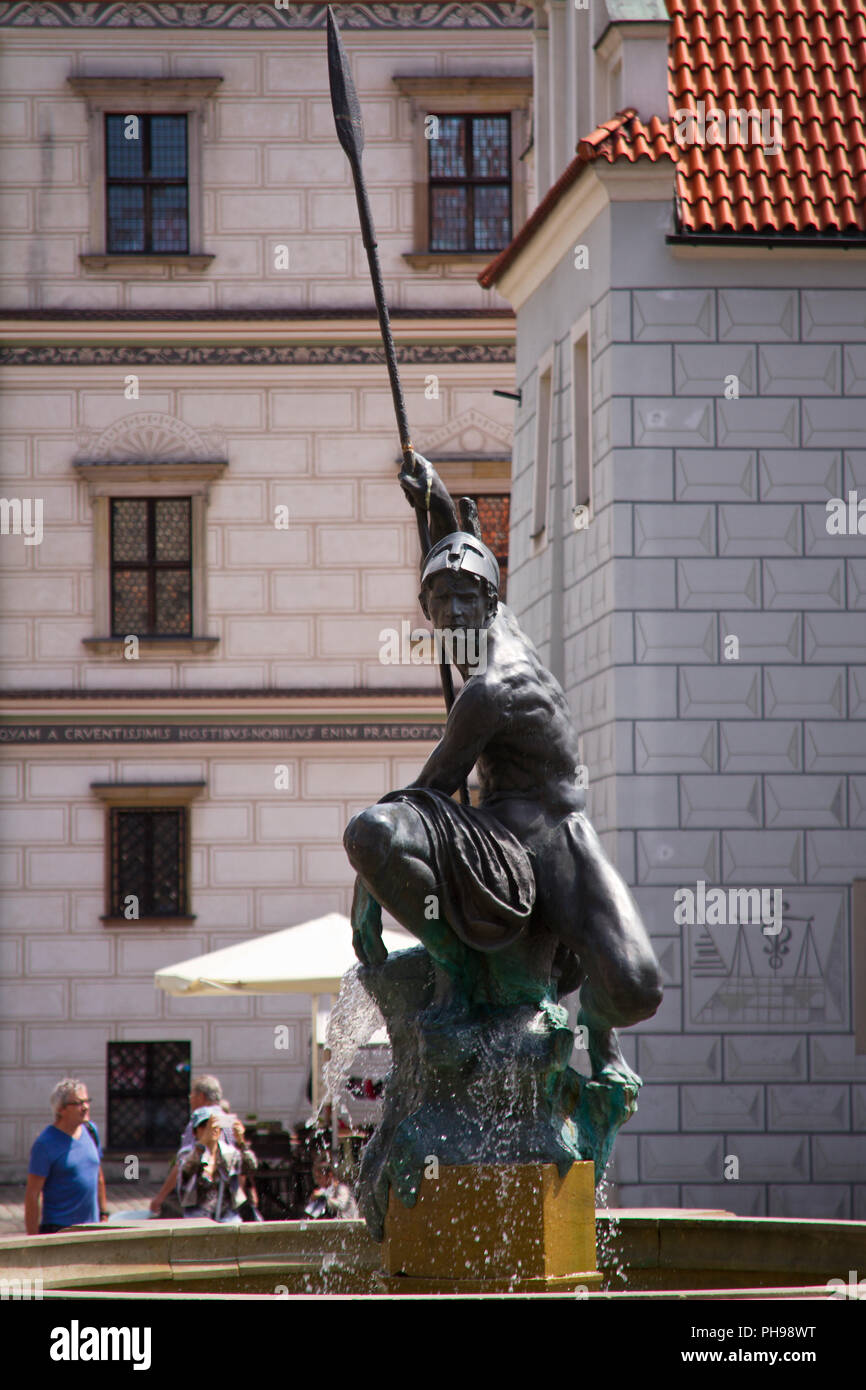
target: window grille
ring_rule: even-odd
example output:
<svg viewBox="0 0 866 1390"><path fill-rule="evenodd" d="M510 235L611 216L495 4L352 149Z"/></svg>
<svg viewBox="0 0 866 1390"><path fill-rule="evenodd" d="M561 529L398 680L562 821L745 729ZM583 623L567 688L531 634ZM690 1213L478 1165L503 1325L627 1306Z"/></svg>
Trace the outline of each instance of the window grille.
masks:
<svg viewBox="0 0 866 1390"><path fill-rule="evenodd" d="M129 920L158 917L182 917L187 915L187 807L167 809L145 809L113 807L110 811L111 861L111 887L109 915L118 918L127 917L130 897L135 898L135 913Z"/></svg>
<svg viewBox="0 0 866 1390"><path fill-rule="evenodd" d="M164 1041L160 1042L110 1042L107 1046L107 1148L134 1152L138 1149L176 1150L183 1130L189 1117L189 1086L191 1074L191 1045L189 1041Z"/></svg>

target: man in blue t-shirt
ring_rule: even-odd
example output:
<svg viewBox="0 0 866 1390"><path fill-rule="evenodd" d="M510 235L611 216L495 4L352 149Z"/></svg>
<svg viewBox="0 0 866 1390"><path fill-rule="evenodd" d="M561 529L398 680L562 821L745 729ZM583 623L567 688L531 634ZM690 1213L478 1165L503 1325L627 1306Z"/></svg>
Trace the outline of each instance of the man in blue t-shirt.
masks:
<svg viewBox="0 0 866 1390"><path fill-rule="evenodd" d="M28 1234L50 1233L72 1226L94 1223L108 1219L105 1185L101 1164L102 1154L96 1129L89 1120L90 1102L84 1082L65 1077L54 1089L50 1097L55 1117L53 1124L46 1126L32 1146L25 1198L25 1225ZM39 1211L40 1195L42 1200L41 1221Z"/></svg>

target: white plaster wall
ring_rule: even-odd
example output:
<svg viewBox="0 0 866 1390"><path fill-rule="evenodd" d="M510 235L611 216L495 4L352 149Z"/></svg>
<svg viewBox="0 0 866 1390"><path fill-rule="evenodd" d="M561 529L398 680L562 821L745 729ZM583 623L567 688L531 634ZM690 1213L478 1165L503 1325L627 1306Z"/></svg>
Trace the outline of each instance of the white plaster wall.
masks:
<svg viewBox="0 0 866 1390"><path fill-rule="evenodd" d="M5 236L0 292L5 307L156 308L181 308L369 306L371 300L348 163L336 140L330 105L324 31L119 29L64 30L5 30L0 80L4 137L7 141L6 192L0 224ZM68 76L222 76L223 84L207 104L203 142L203 249L217 258L206 272L160 266L122 274L80 269L77 255L97 249L89 245L89 144L85 101L66 85ZM402 257L412 246L413 143L410 105L390 81L395 73L453 77L468 73L527 74L532 66L530 30L350 30L344 38L366 123L365 169L391 307L479 307L502 300L478 286L472 273L442 265L423 271L410 268ZM289 246L289 270L275 270L274 246Z"/></svg>
<svg viewBox="0 0 866 1390"><path fill-rule="evenodd" d="M3 371L2 495L43 499L45 536L39 547L13 535L0 537L0 684L10 698L26 688L57 694L57 720L79 718L85 708L70 692L98 698L100 718L130 707L109 692L249 690L268 688L437 689L428 668L379 664L380 630L419 619L415 523L395 481L398 452L385 367L134 367L17 367ZM95 1121L104 1125L105 1043L113 1039L191 1039L194 1069L216 1071L237 1110L292 1119L305 1110L310 1002L304 997L177 1002L156 993L151 976L159 965L350 906L351 874L341 846L342 829L352 812L414 776L429 747L327 748L249 744L234 748L3 748L0 874L0 1175L22 1177L30 1144L47 1119L47 1096L60 1074L81 1074L92 1088ZM11 310L294 310L367 307L373 304L348 166L336 140L328 95L324 32L27 29L3 30L0 118L5 164L0 305ZM220 440L229 468L211 488L207 519L210 652L125 659L89 652L81 643L94 632L92 504L72 465L103 433L143 413ZM78 258L89 251L89 151L84 102L67 87L68 75L213 75L225 80L207 108L203 146L204 249L216 257L206 271L164 266L86 269ZM365 165L391 308L453 310L456 340L472 346L473 328L460 311L508 306L476 283L477 264L411 268L403 254L415 249L411 112L392 75L526 74L532 62L528 31L400 29L345 34L366 123ZM204 778L206 793L191 807L193 926L187 929L104 928L104 813L89 789L91 781L175 780ZM514 365L459 363L405 367L401 372L416 446L475 457L508 455L511 407L491 391L513 387ZM210 343L209 330L166 323L165 342ZM273 792L273 766L280 761L293 769L291 792ZM292 1048L274 1051L273 1028L289 1022ZM124 379L131 370L139 376L139 399L125 400ZM289 270L274 270L274 246L289 245ZM274 507L289 506L290 530L274 528ZM439 397L424 391L436 374Z"/></svg>
<svg viewBox="0 0 866 1390"><path fill-rule="evenodd" d="M291 1122L307 1114L311 1001L304 995L182 1000L154 988L154 971L184 959L350 907L353 875L340 843L350 816L393 787L407 784L423 763L430 745L405 743L383 755L381 749L269 743L182 751L162 749L5 748L0 771L0 841L3 845L0 920L0 1091L4 1120L0 1173L6 1180L19 1176L31 1143L48 1118L48 1095L60 1075L81 1075L93 1090L95 1120L104 1133L106 1041L190 1039L194 1071L215 1071L236 1110ZM188 927L103 926L105 810L90 791L92 782L204 780L206 789L190 808L190 910L197 920ZM275 790L275 766L289 767L289 789ZM275 1048L275 1026L289 1027L289 1048Z"/></svg>
<svg viewBox="0 0 866 1390"><path fill-rule="evenodd" d="M24 536L3 535L0 553L3 614L0 624L0 678L5 689L65 689L362 688L401 687L436 688L428 668L381 665L379 633L407 619L423 621L417 603L417 530L399 486L393 410L384 367L138 368L140 399L124 399L125 366L110 368L8 368L0 376L7 409L3 495L42 499L45 537L40 545L27 545ZM229 462L225 474L211 486L207 512L208 618L205 635L220 638L212 652L126 660L121 652L97 656L81 644L96 636L93 612L93 511L87 484L74 474L80 431L98 432L151 413L204 434L218 430ZM507 452L511 421L511 403L493 395L494 386L511 386L511 365L413 365L402 371L407 407L419 449L434 431L446 436L445 451L459 451L465 438L481 439L480 453ZM427 399L424 384L432 371L438 379L438 399ZM274 526L278 506L289 508L289 529Z"/></svg>
<svg viewBox="0 0 866 1390"><path fill-rule="evenodd" d="M866 686L866 543L862 536L829 536L825 528L826 500L866 488L862 434L866 413L862 360L866 311L861 260L838 253L675 254L663 239L669 208L617 202L608 225L610 274L575 269L570 251L518 314L518 378L525 395L516 420L511 600L531 636L548 645L558 597L550 588L550 542L539 550L529 537L537 362L555 345L559 390L567 390L569 328L592 306L595 512L589 531L565 534L565 679L589 771L588 810L636 897L661 960L667 993L657 1017L627 1034L645 1086L637 1116L618 1140L615 1164L623 1204L720 1206L752 1214L860 1217L866 1214L866 1059L856 1056L851 1028L850 885L866 863L863 691ZM766 966L770 939L752 929L753 970L732 964L733 939L673 923L674 891L700 879L711 885L779 886L785 898L785 951L775 978ZM570 411L559 414L554 446L570 459ZM722 962L716 979L698 967L699 953L713 948ZM740 1180L724 1182L725 1155L739 1157ZM739 636L740 659L724 661L724 637ZM723 397L728 375L739 377L739 400ZM809 1008L793 1005L808 976ZM716 991L726 983L735 998L724 1006Z"/></svg>

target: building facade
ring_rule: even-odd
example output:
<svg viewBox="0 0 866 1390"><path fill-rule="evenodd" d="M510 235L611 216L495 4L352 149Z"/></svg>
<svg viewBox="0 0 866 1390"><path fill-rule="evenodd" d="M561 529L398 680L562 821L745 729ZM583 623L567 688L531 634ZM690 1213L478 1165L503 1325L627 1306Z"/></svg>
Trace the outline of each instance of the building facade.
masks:
<svg viewBox="0 0 866 1390"><path fill-rule="evenodd" d="M614 1163L621 1205L722 1207L746 1214L866 1217L866 458L866 205L860 104L849 97L863 80L862 5L732 4L606 2L581 11L557 2L536 6L534 163L541 202L511 244L481 276L517 309L517 406L513 479L510 600L566 688L582 735L590 815L635 894L663 965L666 999L655 1018L627 1032L628 1055L646 1082L637 1114L618 1139Z"/></svg>
<svg viewBox="0 0 866 1390"><path fill-rule="evenodd" d="M308 1112L309 1001L299 996L181 1001L154 989L153 970L248 937L349 908L352 883L340 836L353 812L416 774L444 719L435 669L414 663L409 642L398 665L382 659L386 633L419 627L415 522L396 482L400 451L348 165L335 137L328 89L323 5L0 4L5 192L0 301L3 307L2 719L2 981L0 989L0 1176L20 1178L58 1076L85 1077L100 1127L115 1155L161 1153L174 1144L191 1070L217 1072L236 1111L291 1122ZM514 388L514 315L502 296L477 284L477 273L525 219L534 197L528 163L532 12L521 4L389 4L337 8L366 123L365 165L414 441L453 487L478 497L492 543L506 557L513 404L492 392Z"/></svg>

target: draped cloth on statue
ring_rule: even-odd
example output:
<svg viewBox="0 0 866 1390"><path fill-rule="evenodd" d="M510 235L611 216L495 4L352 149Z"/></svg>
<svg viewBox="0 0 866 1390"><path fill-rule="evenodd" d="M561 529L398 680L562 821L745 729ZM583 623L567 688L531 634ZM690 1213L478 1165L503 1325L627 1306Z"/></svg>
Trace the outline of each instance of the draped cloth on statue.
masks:
<svg viewBox="0 0 866 1390"><path fill-rule="evenodd" d="M431 866L435 874L442 907L440 914L464 943L478 951L498 950L514 942L530 919L535 899L535 878L527 851L503 824L482 807L465 807L443 792L430 788L410 788L386 794L380 802L405 802L416 810L424 824L431 847Z"/></svg>

